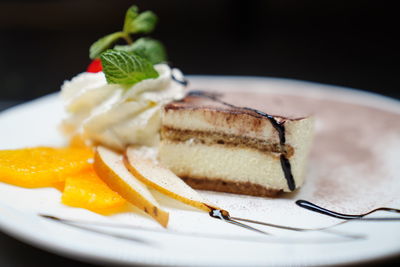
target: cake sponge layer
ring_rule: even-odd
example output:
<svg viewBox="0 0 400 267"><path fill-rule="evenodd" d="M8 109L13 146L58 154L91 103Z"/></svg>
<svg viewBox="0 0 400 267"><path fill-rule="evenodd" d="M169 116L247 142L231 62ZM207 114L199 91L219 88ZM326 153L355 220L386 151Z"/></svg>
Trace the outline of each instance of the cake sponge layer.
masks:
<svg viewBox="0 0 400 267"><path fill-rule="evenodd" d="M170 169L179 176L193 179L202 180L206 183L206 179L213 180L219 180L225 182L255 184L267 189L274 191L289 191L286 180L283 173L279 157L273 156L259 151L255 149L245 148L227 147L223 145L214 145L194 144L189 142L183 143L164 140L160 143L159 152L159 157L162 164ZM296 168L293 174L297 185L301 185L303 179L304 169ZM212 188L206 188L212 190Z"/></svg>

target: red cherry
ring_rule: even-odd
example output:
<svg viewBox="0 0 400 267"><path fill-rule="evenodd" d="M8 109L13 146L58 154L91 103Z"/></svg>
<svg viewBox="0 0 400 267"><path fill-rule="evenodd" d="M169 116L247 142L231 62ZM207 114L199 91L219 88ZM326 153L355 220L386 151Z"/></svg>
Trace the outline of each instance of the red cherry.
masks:
<svg viewBox="0 0 400 267"><path fill-rule="evenodd" d="M101 60L99 59L94 59L89 65L87 69L87 72L94 73L96 73L102 71L102 69Z"/></svg>

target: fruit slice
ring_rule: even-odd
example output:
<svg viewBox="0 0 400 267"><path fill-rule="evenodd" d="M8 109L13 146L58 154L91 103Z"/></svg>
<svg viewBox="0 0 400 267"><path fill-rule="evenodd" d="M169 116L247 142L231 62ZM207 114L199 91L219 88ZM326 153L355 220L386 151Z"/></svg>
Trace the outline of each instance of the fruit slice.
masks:
<svg viewBox="0 0 400 267"><path fill-rule="evenodd" d="M47 187L64 182L66 176L70 176L91 168L91 164L87 161L93 157L93 153L87 149L69 148L59 148L38 147L34 148L11 150L4 150L0 151L0 181L3 182L27 188Z"/></svg>
<svg viewBox="0 0 400 267"><path fill-rule="evenodd" d="M93 169L67 178L66 179L64 189L62 196L62 203L70 206L84 208L99 213L105 214L115 212L125 205L126 201L117 193L113 191L98 177Z"/></svg>
<svg viewBox="0 0 400 267"><path fill-rule="evenodd" d="M134 147L129 147L126 151L124 158L124 162L129 171L137 178L148 186L166 195L184 203L205 211L209 212L213 209L218 209L218 208L208 205L204 199L193 189L185 183L170 170L155 163L151 160L145 159L141 156L140 156Z"/></svg>
<svg viewBox="0 0 400 267"><path fill-rule="evenodd" d="M156 220L163 226L166 227L168 223L169 215L166 211L162 210L153 196L146 186L132 175L124 165L122 155L103 147L98 147L95 154L94 168L99 177L113 190L118 193L124 198L134 205L148 214Z"/></svg>
<svg viewBox="0 0 400 267"><path fill-rule="evenodd" d="M82 134L75 134L70 138L68 147L73 148L77 148L88 149L93 151L91 145L90 147L87 141L83 136Z"/></svg>

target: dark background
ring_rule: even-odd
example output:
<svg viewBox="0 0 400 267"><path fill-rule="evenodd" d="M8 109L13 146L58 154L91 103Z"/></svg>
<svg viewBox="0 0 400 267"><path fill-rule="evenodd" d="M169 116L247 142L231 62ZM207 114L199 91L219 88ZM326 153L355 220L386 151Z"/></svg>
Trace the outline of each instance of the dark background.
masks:
<svg viewBox="0 0 400 267"><path fill-rule="evenodd" d="M96 0L8 1L0 0L0 110L17 103L59 90L62 82L85 70L89 62L88 51L90 44L104 35L121 29L125 11L133 2L143 10L152 10L160 17L160 23L152 36L163 41L167 48L170 62L188 74L252 75L289 78L339 85L372 91L399 99L398 81L400 56L399 49L399 11L387 1L308 1L282 0L270 1L200 0L196 1L180 0L143 0L139 1L115 0ZM0 266L34 266L39 263L45 266L90 266L50 254L17 241L0 232ZM393 266L399 263L399 256L386 261L374 262L369 265Z"/></svg>
<svg viewBox="0 0 400 267"><path fill-rule="evenodd" d="M88 49L91 43L104 35L122 29L125 10L134 2L143 10L152 9L160 18L158 26L152 36L161 39L167 47L170 61L188 74L256 75L291 78L345 86L372 91L400 99L398 80L400 54L398 37L399 11L387 1L258 1L212 0L190 1L181 0L105 1L98 0L8 1L0 0L0 100L27 100L58 90L63 81L84 70L89 62Z"/></svg>

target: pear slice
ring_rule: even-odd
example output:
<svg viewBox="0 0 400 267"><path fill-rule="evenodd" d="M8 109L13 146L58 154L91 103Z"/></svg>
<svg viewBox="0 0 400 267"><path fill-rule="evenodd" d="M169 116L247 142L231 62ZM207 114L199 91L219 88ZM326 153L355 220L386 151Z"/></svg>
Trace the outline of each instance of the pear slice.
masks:
<svg viewBox="0 0 400 267"><path fill-rule="evenodd" d="M127 168L132 174L149 187L154 189L170 197L189 205L208 212L219 208L206 204L206 201L193 189L184 182L169 169L165 168L151 160L143 158L134 147L130 147L125 151L124 161Z"/></svg>
<svg viewBox="0 0 400 267"><path fill-rule="evenodd" d="M169 219L169 214L160 208L160 206L146 186L127 170L124 164L122 155L101 146L96 149L94 164L94 168L98 176L113 190L119 194L128 201L151 216L163 226L166 227Z"/></svg>

